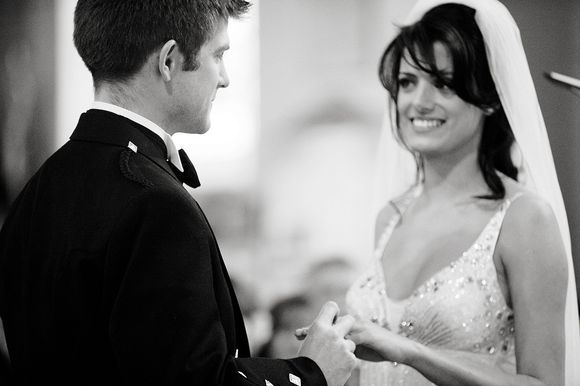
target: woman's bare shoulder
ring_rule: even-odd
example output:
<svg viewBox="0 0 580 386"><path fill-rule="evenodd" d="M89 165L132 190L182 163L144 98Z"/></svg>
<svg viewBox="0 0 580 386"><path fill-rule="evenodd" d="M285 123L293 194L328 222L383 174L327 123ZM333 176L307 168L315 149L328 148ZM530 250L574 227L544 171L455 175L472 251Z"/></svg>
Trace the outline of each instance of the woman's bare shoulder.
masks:
<svg viewBox="0 0 580 386"><path fill-rule="evenodd" d="M525 253L531 250L542 251L546 253L560 255L563 250L563 244L556 216L549 202L536 193L531 191L511 179L506 184L506 197L513 200L505 216L500 235L499 246L501 255L515 264L530 264L529 259L543 259L542 253ZM559 259L551 259L552 264L565 264L565 260ZM545 247L549 245L553 253Z"/></svg>
<svg viewBox="0 0 580 386"><path fill-rule="evenodd" d="M509 178L503 179L506 190L506 198L512 200L512 202L504 220L504 225L517 224L519 229L523 230L538 229L538 227L543 227L550 224L557 226L557 222L552 208L549 202L535 192L528 189L521 184Z"/></svg>

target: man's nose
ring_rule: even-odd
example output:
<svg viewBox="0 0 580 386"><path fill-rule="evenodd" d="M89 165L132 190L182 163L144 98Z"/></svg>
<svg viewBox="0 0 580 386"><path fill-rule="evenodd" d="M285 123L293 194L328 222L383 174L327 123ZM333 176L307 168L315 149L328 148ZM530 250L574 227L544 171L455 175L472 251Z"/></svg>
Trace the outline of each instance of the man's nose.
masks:
<svg viewBox="0 0 580 386"><path fill-rule="evenodd" d="M230 82L228 74L224 64L222 63L220 70L220 78L218 86L222 88L224 88L228 87Z"/></svg>

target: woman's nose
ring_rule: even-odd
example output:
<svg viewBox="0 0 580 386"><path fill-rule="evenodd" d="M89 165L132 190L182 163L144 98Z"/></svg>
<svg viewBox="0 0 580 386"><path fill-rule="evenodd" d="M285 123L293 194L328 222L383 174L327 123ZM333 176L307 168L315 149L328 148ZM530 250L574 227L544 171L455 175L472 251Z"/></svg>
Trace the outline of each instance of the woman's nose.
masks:
<svg viewBox="0 0 580 386"><path fill-rule="evenodd" d="M435 99L434 101L435 93L434 86L427 82L419 82L415 90L415 94L413 100L413 104L415 108L419 111L429 111L433 109L435 104Z"/></svg>

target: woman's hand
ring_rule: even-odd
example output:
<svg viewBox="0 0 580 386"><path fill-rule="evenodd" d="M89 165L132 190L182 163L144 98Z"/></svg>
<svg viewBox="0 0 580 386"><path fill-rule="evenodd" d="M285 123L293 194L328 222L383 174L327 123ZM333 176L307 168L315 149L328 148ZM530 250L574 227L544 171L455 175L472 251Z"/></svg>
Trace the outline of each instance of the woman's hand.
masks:
<svg viewBox="0 0 580 386"><path fill-rule="evenodd" d="M371 361L389 361L403 363L407 363L416 346L416 342L392 332L376 324L366 321L356 321L351 330L348 336L356 345L355 355L360 359Z"/></svg>
<svg viewBox="0 0 580 386"><path fill-rule="evenodd" d="M390 331L376 324L366 321L357 320L345 338L352 340L356 345L355 353L356 357L363 360L376 362L383 361L389 361L403 363L407 363L416 350L418 343ZM296 329L295 335L297 339L302 340L308 335L309 327Z"/></svg>

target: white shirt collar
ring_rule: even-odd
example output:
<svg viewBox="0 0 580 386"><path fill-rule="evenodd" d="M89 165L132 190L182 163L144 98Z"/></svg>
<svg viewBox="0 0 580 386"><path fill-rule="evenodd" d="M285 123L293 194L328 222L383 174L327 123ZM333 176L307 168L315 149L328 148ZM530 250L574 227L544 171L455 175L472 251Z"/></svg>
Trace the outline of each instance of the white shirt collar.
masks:
<svg viewBox="0 0 580 386"><path fill-rule="evenodd" d="M92 107L94 109L104 110L122 116L131 120L148 129L160 137L166 145L168 156L168 160L179 170L183 172L183 167L179 155L178 150L171 136L155 123L144 117L138 114L119 106L104 102L94 101Z"/></svg>

